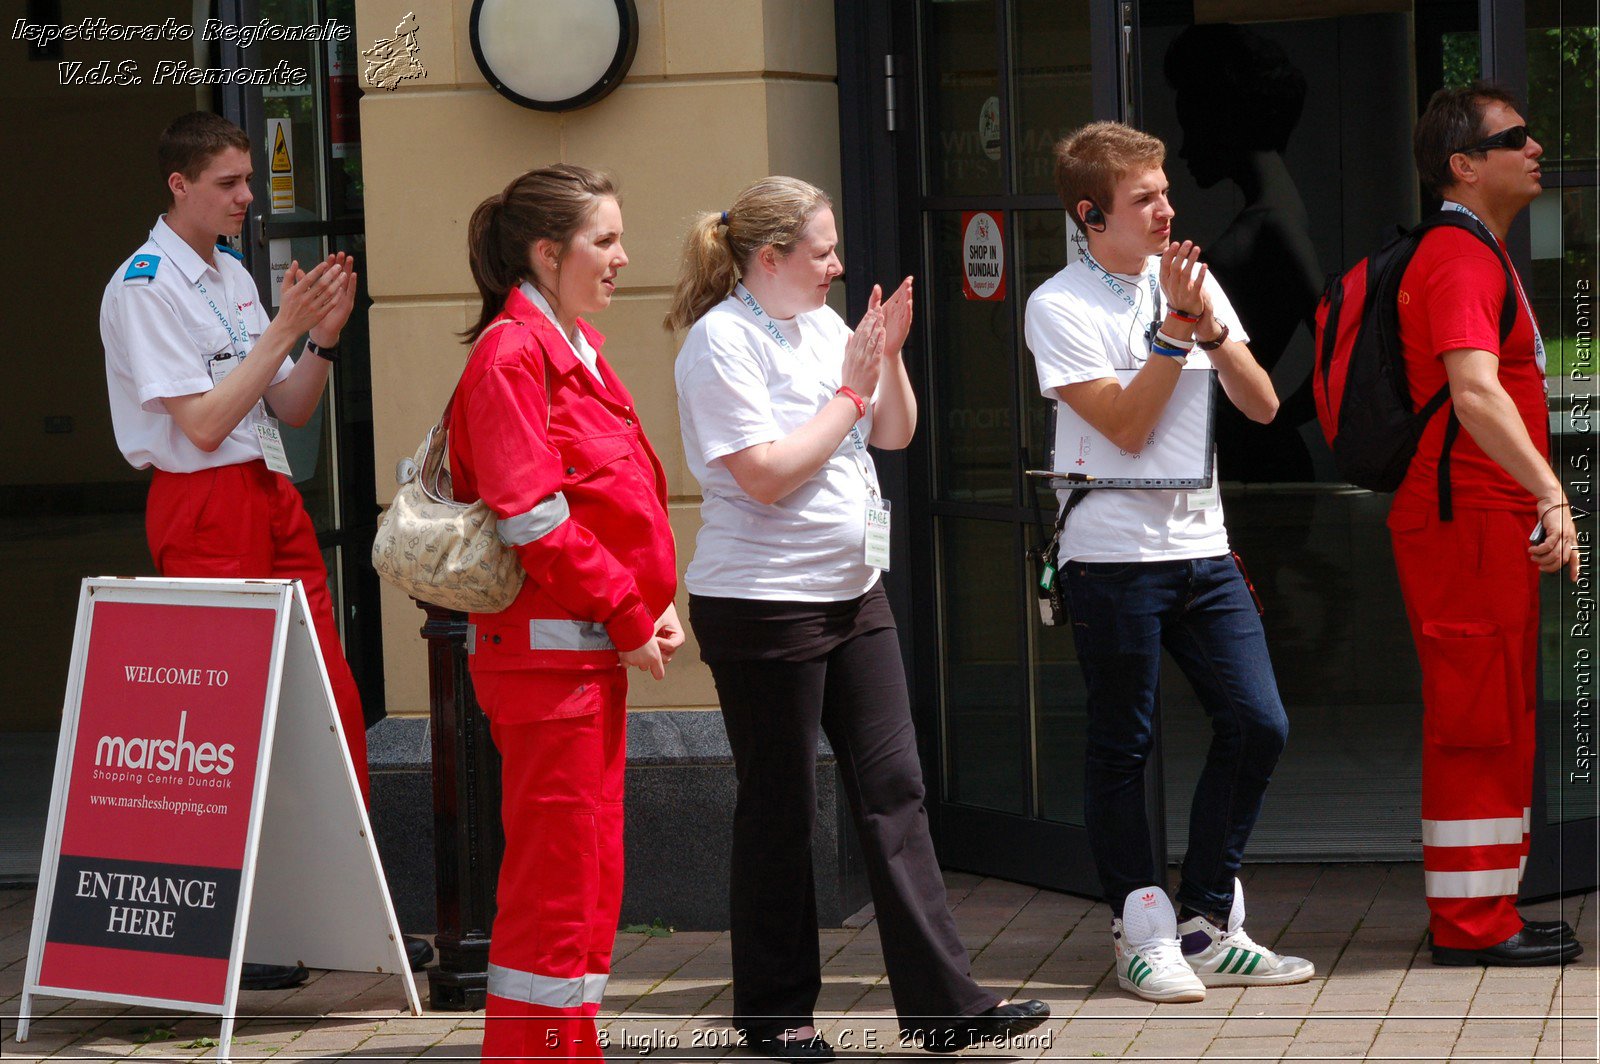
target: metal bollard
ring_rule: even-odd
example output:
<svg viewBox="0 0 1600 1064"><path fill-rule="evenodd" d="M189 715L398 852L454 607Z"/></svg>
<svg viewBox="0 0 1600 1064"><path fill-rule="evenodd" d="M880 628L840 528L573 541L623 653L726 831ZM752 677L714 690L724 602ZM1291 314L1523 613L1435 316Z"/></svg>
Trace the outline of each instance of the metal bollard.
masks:
<svg viewBox="0 0 1600 1064"><path fill-rule="evenodd" d="M468 1011L484 1009L490 933L496 908L496 884L505 845L500 813L501 761L490 735L488 721L477 705L467 669L467 622L464 614L418 601L427 618L420 632L428 644L437 922L438 965L428 968L429 1008L440 1011Z"/></svg>

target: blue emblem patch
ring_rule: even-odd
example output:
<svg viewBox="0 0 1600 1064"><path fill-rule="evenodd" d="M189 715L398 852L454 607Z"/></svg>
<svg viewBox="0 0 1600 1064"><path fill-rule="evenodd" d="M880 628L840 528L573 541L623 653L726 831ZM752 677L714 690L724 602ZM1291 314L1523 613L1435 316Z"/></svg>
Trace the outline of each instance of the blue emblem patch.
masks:
<svg viewBox="0 0 1600 1064"><path fill-rule="evenodd" d="M218 242L216 248L226 253L242 263L244 259L242 254L226 243Z"/></svg>
<svg viewBox="0 0 1600 1064"><path fill-rule="evenodd" d="M124 283L140 281L147 283L154 279L161 260L159 256L148 254L135 255L128 267L123 277Z"/></svg>

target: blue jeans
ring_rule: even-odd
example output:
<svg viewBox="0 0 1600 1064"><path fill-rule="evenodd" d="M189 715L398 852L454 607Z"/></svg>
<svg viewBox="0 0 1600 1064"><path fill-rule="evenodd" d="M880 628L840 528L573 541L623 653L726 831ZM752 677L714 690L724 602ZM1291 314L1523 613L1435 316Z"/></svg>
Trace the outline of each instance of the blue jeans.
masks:
<svg viewBox="0 0 1600 1064"><path fill-rule="evenodd" d="M1118 915L1127 893L1165 881L1153 866L1142 775L1151 749L1161 650L1164 646L1188 678L1213 724L1213 737L1190 809L1189 847L1183 863L1177 902L1204 913L1226 913L1231 905L1235 877L1288 729L1260 620L1251 592L1232 558L1227 557L1120 564L1069 562L1064 569L1075 643L1088 690L1085 821L1105 896Z"/></svg>

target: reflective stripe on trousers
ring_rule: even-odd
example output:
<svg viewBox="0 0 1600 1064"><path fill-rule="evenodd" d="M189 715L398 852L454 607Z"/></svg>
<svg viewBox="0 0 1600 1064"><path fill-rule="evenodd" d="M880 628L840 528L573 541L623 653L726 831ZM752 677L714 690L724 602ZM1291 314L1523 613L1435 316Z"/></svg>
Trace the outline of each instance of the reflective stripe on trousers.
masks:
<svg viewBox="0 0 1600 1064"><path fill-rule="evenodd" d="M1451 820L1422 820L1422 844L1431 847L1451 847L1519 845L1527 828L1526 817Z"/></svg>
<svg viewBox="0 0 1600 1064"><path fill-rule="evenodd" d="M512 968L490 962L487 969L487 993L506 999L553 1008L578 1008L586 1004L597 1005L602 1002L608 974L592 974L568 978L543 975Z"/></svg>
<svg viewBox="0 0 1600 1064"><path fill-rule="evenodd" d="M1456 898L1493 898L1516 894L1519 886L1519 867L1466 871L1425 871L1425 896L1435 899Z"/></svg>

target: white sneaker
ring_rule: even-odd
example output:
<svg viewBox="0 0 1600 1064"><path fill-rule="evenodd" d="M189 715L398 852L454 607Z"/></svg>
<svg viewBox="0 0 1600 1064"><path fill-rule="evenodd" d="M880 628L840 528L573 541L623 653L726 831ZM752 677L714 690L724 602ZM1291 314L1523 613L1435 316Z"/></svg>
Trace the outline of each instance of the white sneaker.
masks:
<svg viewBox="0 0 1600 1064"><path fill-rule="evenodd" d="M1131 892L1124 901L1121 918L1112 922L1117 980L1120 987L1144 999L1157 1002L1193 1002L1205 999L1205 987L1184 959L1177 932L1176 915L1163 888L1153 886Z"/></svg>
<svg viewBox="0 0 1600 1064"><path fill-rule="evenodd" d="M1221 929L1201 915L1184 921L1178 928L1185 960L1206 986L1249 986L1291 984L1305 982L1314 976L1314 965L1307 959L1280 955L1254 942L1242 928L1245 915L1242 886L1235 878L1233 901L1226 930Z"/></svg>

